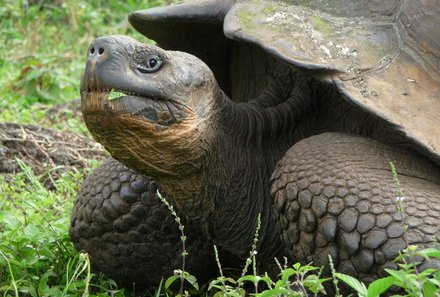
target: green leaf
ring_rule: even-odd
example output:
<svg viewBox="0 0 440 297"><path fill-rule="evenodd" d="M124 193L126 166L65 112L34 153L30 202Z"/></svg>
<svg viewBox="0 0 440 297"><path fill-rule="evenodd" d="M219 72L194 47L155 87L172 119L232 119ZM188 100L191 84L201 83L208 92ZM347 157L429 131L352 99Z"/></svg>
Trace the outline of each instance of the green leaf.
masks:
<svg viewBox="0 0 440 297"><path fill-rule="evenodd" d="M274 284L273 280L268 276L266 275L263 277L261 277L261 281L265 282L268 286L272 286Z"/></svg>
<svg viewBox="0 0 440 297"><path fill-rule="evenodd" d="M209 291L213 288L216 287L220 287L222 286L217 286L218 284L222 284L224 280L224 279L221 278L223 277L219 277L216 279L211 281L209 284L207 291Z"/></svg>
<svg viewBox="0 0 440 297"><path fill-rule="evenodd" d="M257 283L259 282L261 278L259 276L251 275L247 275L245 276L240 278L236 281L240 282L251 281L249 282Z"/></svg>
<svg viewBox="0 0 440 297"><path fill-rule="evenodd" d="M126 94L121 92L115 91L112 90L109 95L108 100L112 100L115 99L122 97L127 95Z"/></svg>
<svg viewBox="0 0 440 297"><path fill-rule="evenodd" d="M307 272L316 270L320 269L319 267L315 267L310 265L303 265L305 266L301 266L298 270L300 272Z"/></svg>
<svg viewBox="0 0 440 297"><path fill-rule="evenodd" d="M395 284L397 285L399 283L403 282L404 277L406 274L406 272L398 271L389 269L385 269L385 271L395 278Z"/></svg>
<svg viewBox="0 0 440 297"><path fill-rule="evenodd" d="M423 287L424 293L425 293L424 297L432 297L436 296L436 292L438 292L438 286L437 286L432 283L426 282Z"/></svg>
<svg viewBox="0 0 440 297"><path fill-rule="evenodd" d="M321 279L316 275L310 275L306 277L303 283L305 287L306 287L313 293L317 293L323 291L324 291L324 287L322 285L323 282L330 280L330 278Z"/></svg>
<svg viewBox="0 0 440 297"><path fill-rule="evenodd" d="M424 255L428 257L440 259L440 250L436 248L428 248L418 251L418 255L419 254L423 256Z"/></svg>
<svg viewBox="0 0 440 297"><path fill-rule="evenodd" d="M294 264L293 267L295 270L298 270L301 266L302 265L298 262Z"/></svg>
<svg viewBox="0 0 440 297"><path fill-rule="evenodd" d="M365 297L367 296L367 289L365 285L361 282L354 278L348 275L340 273L334 273L334 275L349 286L357 291L360 296Z"/></svg>
<svg viewBox="0 0 440 297"><path fill-rule="evenodd" d="M166 280L165 285L165 289L169 289L169 288L176 280L180 279L180 274L179 276L175 275L171 276Z"/></svg>
<svg viewBox="0 0 440 297"><path fill-rule="evenodd" d="M390 287L394 284L395 279L391 276L383 278L379 279L378 279L372 282L368 287L367 294L368 292L367 296L370 297L380 296L380 294L384 292Z"/></svg>
<svg viewBox="0 0 440 297"><path fill-rule="evenodd" d="M267 290L261 293L256 296L262 297L279 296L283 296L288 295L289 292L290 291L285 288L277 288L275 289Z"/></svg>
<svg viewBox="0 0 440 297"><path fill-rule="evenodd" d="M199 290L199 287L196 277L190 274L186 275L185 274L184 279L187 280L195 289Z"/></svg>
<svg viewBox="0 0 440 297"><path fill-rule="evenodd" d="M38 283L38 288L39 292L44 292L49 289L48 285L47 284L49 277L54 275L55 274L51 271L48 271L42 275Z"/></svg>
<svg viewBox="0 0 440 297"><path fill-rule="evenodd" d="M26 226L24 230L24 235L30 240L34 240L38 239L40 235L40 231L38 227L32 224L30 224Z"/></svg>
<svg viewBox="0 0 440 297"><path fill-rule="evenodd" d="M440 281L436 279L431 278L427 280L429 281L427 282L429 282L435 285L439 288L440 288Z"/></svg>
<svg viewBox="0 0 440 297"><path fill-rule="evenodd" d="M285 282L291 277L289 276L296 275L298 274L298 271L292 268L288 268L284 270L283 270L281 279Z"/></svg>

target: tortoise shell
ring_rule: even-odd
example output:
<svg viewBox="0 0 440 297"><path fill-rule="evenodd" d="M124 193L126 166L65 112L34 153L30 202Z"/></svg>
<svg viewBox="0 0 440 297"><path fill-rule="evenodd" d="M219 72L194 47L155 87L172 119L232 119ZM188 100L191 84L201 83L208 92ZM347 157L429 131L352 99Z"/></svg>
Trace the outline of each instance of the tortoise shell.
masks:
<svg viewBox="0 0 440 297"><path fill-rule="evenodd" d="M194 2L134 12L129 16L129 20L136 30L158 42L163 48L189 52L204 60L213 70L220 85L233 100L240 101L257 95L262 89L258 74L253 69L269 56L280 59L325 82L334 84L343 98L390 123L411 142L424 154L440 165L440 7L435 0L390 1L368 0L343 0L337 1L315 0L259 1L249 0L237 1L211 0ZM246 90L238 87L238 80L247 82Z"/></svg>

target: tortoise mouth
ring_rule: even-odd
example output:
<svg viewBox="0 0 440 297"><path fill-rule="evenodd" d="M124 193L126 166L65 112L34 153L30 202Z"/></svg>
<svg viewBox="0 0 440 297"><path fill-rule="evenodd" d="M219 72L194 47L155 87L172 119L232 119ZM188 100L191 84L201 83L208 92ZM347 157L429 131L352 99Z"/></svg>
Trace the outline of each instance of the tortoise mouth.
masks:
<svg viewBox="0 0 440 297"><path fill-rule="evenodd" d="M170 101L159 99L146 97L144 95L127 91L114 89L102 89L100 90L89 90L82 92L82 112L86 115L101 115L110 116L127 115L153 124L157 124L163 126L170 126L178 122L178 121L175 115L178 111L177 107Z"/></svg>
<svg viewBox="0 0 440 297"><path fill-rule="evenodd" d="M115 89L112 89L108 90L104 90L103 92L109 93L108 94L107 100L116 100L124 98L122 97L130 96L143 97L139 94L130 92L127 92Z"/></svg>

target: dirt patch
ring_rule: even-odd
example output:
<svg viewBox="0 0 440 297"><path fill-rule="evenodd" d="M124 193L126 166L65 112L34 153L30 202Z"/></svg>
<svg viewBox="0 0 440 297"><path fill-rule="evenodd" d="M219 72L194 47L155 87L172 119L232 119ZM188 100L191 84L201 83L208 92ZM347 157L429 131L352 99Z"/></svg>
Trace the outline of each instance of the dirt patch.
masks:
<svg viewBox="0 0 440 297"><path fill-rule="evenodd" d="M0 173L14 173L20 170L16 158L23 160L25 164L31 167L37 175L43 173L49 168L57 170L75 170L83 168L87 165L87 160L94 159L102 160L108 157L101 145L90 139L72 132L63 131L63 132L56 130L34 125L23 125L12 123L0 123Z"/></svg>
<svg viewBox="0 0 440 297"><path fill-rule="evenodd" d="M58 104L54 106L47 110L46 114L46 118L44 121L45 125L53 125L67 120L74 117L82 120L81 105L81 99L75 99L62 104Z"/></svg>

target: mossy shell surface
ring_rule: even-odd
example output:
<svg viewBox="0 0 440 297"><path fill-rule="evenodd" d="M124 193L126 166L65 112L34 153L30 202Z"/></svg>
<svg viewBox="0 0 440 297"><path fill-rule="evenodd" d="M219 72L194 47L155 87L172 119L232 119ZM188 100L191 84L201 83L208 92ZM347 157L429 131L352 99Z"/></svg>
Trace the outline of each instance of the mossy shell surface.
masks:
<svg viewBox="0 0 440 297"><path fill-rule="evenodd" d="M437 0L332 0L299 0L273 1L247 0L239 1L195 1L166 7L134 12L128 17L131 23L138 31L155 40L165 48L187 51L200 57L211 65L225 62L220 56L224 42L210 48L207 44L220 36L236 42L254 44L266 52L320 79L334 84L347 100L387 121L403 132L409 140L418 144L421 150L438 162L440 158L440 6Z"/></svg>

